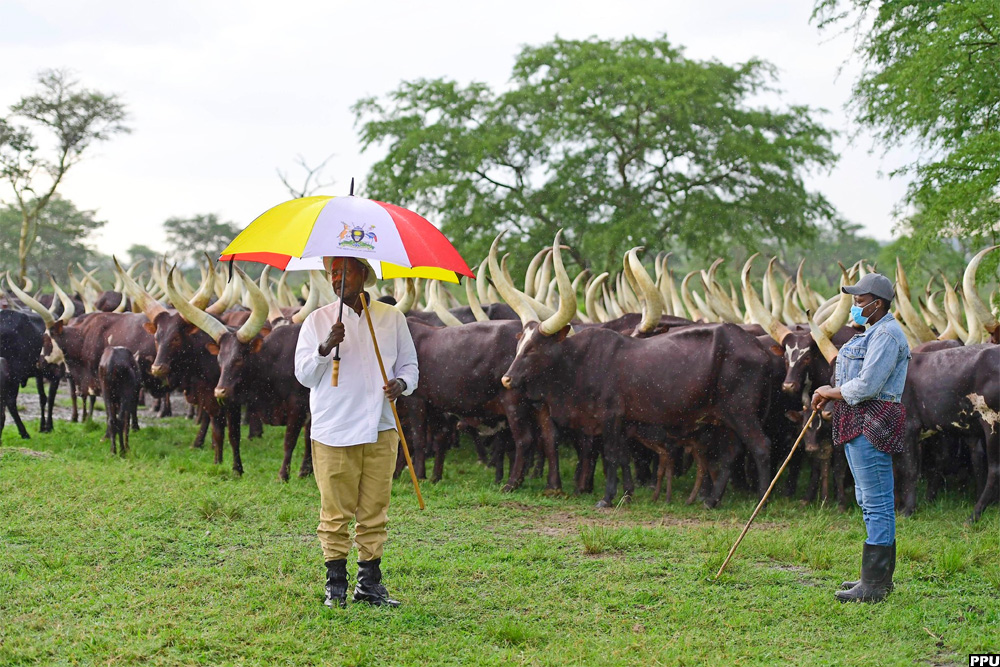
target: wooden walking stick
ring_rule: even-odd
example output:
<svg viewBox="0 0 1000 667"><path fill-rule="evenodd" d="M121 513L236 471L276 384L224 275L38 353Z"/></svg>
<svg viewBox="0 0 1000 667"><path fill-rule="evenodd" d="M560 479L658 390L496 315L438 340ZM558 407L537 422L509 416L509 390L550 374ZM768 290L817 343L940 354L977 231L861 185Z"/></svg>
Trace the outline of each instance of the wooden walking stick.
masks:
<svg viewBox="0 0 1000 667"><path fill-rule="evenodd" d="M339 353L340 345L338 344L335 349L334 355L332 360L331 379L331 386L337 387L339 382L340 357ZM341 285L340 294L343 295L345 287L346 275L346 271L343 266L341 269ZM340 296L340 302L337 322L340 323L342 319L344 304L343 296Z"/></svg>
<svg viewBox="0 0 1000 667"><path fill-rule="evenodd" d="M390 403L400 441L417 497L419 506L421 510L425 509L425 504L420 489L403 431L398 415L395 400L391 400ZM373 325L367 304L366 294L362 293L361 299L366 319L374 346L375 352L383 379L384 383L388 385L388 380L379 349Z"/></svg>
<svg viewBox="0 0 1000 667"><path fill-rule="evenodd" d="M778 479L786 467L816 415L817 411L814 410L810 415L784 462L777 472L773 480L743 529L740 535L730 550L724 562L715 576L716 581L727 565L746 534L755 518L768 498Z"/></svg>

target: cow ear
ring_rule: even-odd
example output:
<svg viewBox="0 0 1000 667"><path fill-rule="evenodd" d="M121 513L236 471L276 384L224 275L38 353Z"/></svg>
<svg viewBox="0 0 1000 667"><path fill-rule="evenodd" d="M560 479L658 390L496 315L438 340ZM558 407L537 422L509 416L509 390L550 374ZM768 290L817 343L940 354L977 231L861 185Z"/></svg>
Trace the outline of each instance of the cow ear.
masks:
<svg viewBox="0 0 1000 667"><path fill-rule="evenodd" d="M802 419L802 413L798 411L789 410L785 412L786 417L792 422L797 423L801 423Z"/></svg>
<svg viewBox="0 0 1000 667"><path fill-rule="evenodd" d="M568 335L571 328L570 324L566 326L556 333L555 338L556 342L562 342Z"/></svg>
<svg viewBox="0 0 1000 667"><path fill-rule="evenodd" d="M259 333L260 338L263 338L269 335L273 332L273 328L262 328L260 332Z"/></svg>
<svg viewBox="0 0 1000 667"><path fill-rule="evenodd" d="M515 337L518 341L519 340L523 338L523 331L521 331L517 333Z"/></svg>
<svg viewBox="0 0 1000 667"><path fill-rule="evenodd" d="M262 346L263 339L257 336L251 343L250 347L251 353L258 353Z"/></svg>
<svg viewBox="0 0 1000 667"><path fill-rule="evenodd" d="M57 335L61 333L64 325L64 323L62 320L58 320L53 323L49 329L50 334L55 334Z"/></svg>
<svg viewBox="0 0 1000 667"><path fill-rule="evenodd" d="M192 336L196 335L200 329L197 325L189 325L189 326L186 331L186 335Z"/></svg>
<svg viewBox="0 0 1000 667"><path fill-rule="evenodd" d="M206 350L210 352L210 354L215 355L219 355L219 347L216 343L210 342L205 345Z"/></svg>
<svg viewBox="0 0 1000 667"><path fill-rule="evenodd" d="M155 334L157 329L156 324L152 322L147 322L143 324L143 328L150 334Z"/></svg>
<svg viewBox="0 0 1000 667"><path fill-rule="evenodd" d="M784 350L782 346L778 345L771 345L769 349L775 355L780 357L784 355Z"/></svg>

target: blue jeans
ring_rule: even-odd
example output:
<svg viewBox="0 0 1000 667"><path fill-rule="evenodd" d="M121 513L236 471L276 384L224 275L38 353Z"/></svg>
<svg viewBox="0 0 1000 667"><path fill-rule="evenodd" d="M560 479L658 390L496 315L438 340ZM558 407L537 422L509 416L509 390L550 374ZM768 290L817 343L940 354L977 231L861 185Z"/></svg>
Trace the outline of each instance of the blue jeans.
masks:
<svg viewBox="0 0 1000 667"><path fill-rule="evenodd" d="M894 484L892 459L890 455L877 450L864 435L860 435L845 443L845 454L855 481L855 493L858 504L861 506L868 536L866 542L871 545L890 546L895 540Z"/></svg>

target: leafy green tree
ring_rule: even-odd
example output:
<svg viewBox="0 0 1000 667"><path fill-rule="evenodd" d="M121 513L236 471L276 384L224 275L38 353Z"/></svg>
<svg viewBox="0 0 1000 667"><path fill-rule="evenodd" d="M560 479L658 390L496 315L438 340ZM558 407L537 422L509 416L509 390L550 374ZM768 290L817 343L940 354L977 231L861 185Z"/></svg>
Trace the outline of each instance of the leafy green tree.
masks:
<svg viewBox="0 0 1000 667"><path fill-rule="evenodd" d="M217 214L212 214L201 214L186 218L173 217L164 222L164 228L175 259L183 264L193 264L200 260L204 251L214 258L242 231L235 223L220 221Z"/></svg>
<svg viewBox="0 0 1000 667"><path fill-rule="evenodd" d="M37 239L32 245L26 257L20 258L17 252L23 220L23 210L15 205L0 207L0 270L18 272L23 265L27 271L22 275L31 275L38 285L45 285L45 272L50 272L59 279L69 264L81 263L85 266L91 266L99 260L99 255L89 243L90 236L105 225L106 221L95 219L93 211L81 211L71 202L56 195L51 197L47 205L40 210L36 219ZM26 203L31 207L36 206L32 200Z"/></svg>
<svg viewBox="0 0 1000 667"><path fill-rule="evenodd" d="M772 236L798 240L812 237L816 220L834 218L834 209L821 194L808 191L803 182L805 171L832 167L836 158L829 145L833 132L814 121L814 111L798 105L779 110L752 103L753 98L771 89L775 68L757 59L734 66L690 59L665 39L562 40L523 49L516 60L509 89L498 92L479 82L464 86L444 79L408 81L384 98L361 99L354 107L363 148L384 147L387 155L373 166L366 183L367 195L414 207L440 223L445 234L470 258L483 257L498 230L511 230L505 245L521 258L550 241L561 227L578 263L597 268L620 267L622 252L635 244L660 249L691 249L705 256L737 242L752 246Z"/></svg>
<svg viewBox="0 0 1000 667"><path fill-rule="evenodd" d="M813 19L821 29L839 24L856 33L855 52L864 67L853 87L852 106L857 122L873 131L886 147L909 145L915 141L923 151L917 160L893 172L911 177L905 201L921 213L907 222L917 243L930 250L941 238L978 238L976 245L996 243L1000 234L1000 4L995 0L963 0L959 2L931 2L923 0L815 0Z"/></svg>
<svg viewBox="0 0 1000 667"><path fill-rule="evenodd" d="M45 210L51 203L68 170L81 160L84 153L92 144L110 139L113 135L130 131L125 125L126 109L118 97L82 88L67 70L44 70L38 76L39 90L14 104L8 117L0 117L0 176L14 194L14 204L21 217L16 254L18 261L17 274L21 280L26 274L29 256L42 230ZM18 124L17 119L27 120L30 125L46 131L54 140L54 147L49 151L42 151L30 126Z"/></svg>
<svg viewBox="0 0 1000 667"><path fill-rule="evenodd" d="M163 254L143 244L132 244L127 251L130 264L134 264L144 260L149 263L151 263Z"/></svg>

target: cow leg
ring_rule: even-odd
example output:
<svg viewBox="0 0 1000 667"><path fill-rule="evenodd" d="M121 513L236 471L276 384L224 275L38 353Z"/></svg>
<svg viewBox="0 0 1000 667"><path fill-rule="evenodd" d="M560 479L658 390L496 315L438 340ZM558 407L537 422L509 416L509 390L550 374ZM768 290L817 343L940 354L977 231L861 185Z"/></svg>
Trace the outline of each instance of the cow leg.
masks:
<svg viewBox="0 0 1000 667"><path fill-rule="evenodd" d="M95 407L96 399L96 394L90 394L86 397L89 399L89 408L85 417L85 421L93 421L93 415Z"/></svg>
<svg viewBox="0 0 1000 667"><path fill-rule="evenodd" d="M770 470L770 441L761 428L759 423L750 415L740 415L741 419L727 420L731 429L751 454L757 468L758 498L763 498L770 484L771 479Z"/></svg>
<svg viewBox="0 0 1000 667"><path fill-rule="evenodd" d="M46 416L47 432L53 432L54 430L53 414L55 401L61 381L61 378L57 375L49 384L48 395L46 405Z"/></svg>
<svg viewBox="0 0 1000 667"><path fill-rule="evenodd" d="M76 385L72 373L69 376L69 390L72 406L71 420L70 421L75 423L79 421L79 416L77 402L77 394Z"/></svg>
<svg viewBox="0 0 1000 667"><path fill-rule="evenodd" d="M161 418L172 417L172 407L170 398L170 394L168 391L161 399L160 409L158 415Z"/></svg>
<svg viewBox="0 0 1000 667"><path fill-rule="evenodd" d="M509 479L501 490L508 492L515 490L523 483L526 472L526 460L528 449L534 446L535 432L531 411L527 408L515 397L505 397L505 411L514 443L514 457L510 468ZM505 392L509 395L513 392ZM510 405L511 401L515 405Z"/></svg>
<svg viewBox="0 0 1000 667"><path fill-rule="evenodd" d="M313 473L311 438L311 415L307 415L304 424L304 450L303 457L298 476L301 478L307 477Z"/></svg>
<svg viewBox="0 0 1000 667"><path fill-rule="evenodd" d="M192 420L196 418L196 414L197 412L195 404L191 403L188 408L187 419Z"/></svg>
<svg viewBox="0 0 1000 667"><path fill-rule="evenodd" d="M491 444L491 455L489 463L494 469L495 474L494 481L498 486L503 481L507 448L514 446L510 440L509 430L506 429L497 433L492 437Z"/></svg>
<svg viewBox="0 0 1000 667"><path fill-rule="evenodd" d="M529 411L520 405L516 405L507 410L507 422L510 426L510 433L514 440L514 459L510 467L510 475L503 487L502 491L512 491L519 487L524 481L528 450L535 445L535 431Z"/></svg>
<svg viewBox="0 0 1000 667"><path fill-rule="evenodd" d="M975 484L976 493L975 498L981 497L985 489L987 478L987 462L985 448L985 442L976 437L966 437L965 444L968 449L970 460L970 472Z"/></svg>
<svg viewBox="0 0 1000 667"><path fill-rule="evenodd" d="M203 447L208 428L212 418L211 418L207 410L201 410L199 421L199 429L191 446L192 449L199 449Z"/></svg>
<svg viewBox="0 0 1000 667"><path fill-rule="evenodd" d="M546 490L562 492L562 488L557 447L558 433L556 426L552 421L547 407L544 406L536 412L536 421L540 434L544 452L549 468Z"/></svg>
<svg viewBox="0 0 1000 667"><path fill-rule="evenodd" d="M221 464L223 460L223 451L226 425L229 420L228 416L229 410L225 410L219 414L212 416L211 420L213 453L213 464Z"/></svg>
<svg viewBox="0 0 1000 667"><path fill-rule="evenodd" d="M284 454L283 460L279 472L279 480L285 482L289 480L289 469L293 453L304 422L304 410L301 406L295 405L291 405L288 412L283 444Z"/></svg>
<svg viewBox="0 0 1000 667"><path fill-rule="evenodd" d="M970 522L978 521L986 507L996 501L1000 493L1000 433L995 432L986 423L981 420L981 424L984 430L987 465L988 471L985 486L975 506Z"/></svg>
<svg viewBox="0 0 1000 667"><path fill-rule="evenodd" d="M576 489L577 493L593 493L593 471L595 459L594 454L594 441L592 436L585 434L579 434L578 441L578 455L579 459L578 472L576 479Z"/></svg>
<svg viewBox="0 0 1000 667"><path fill-rule="evenodd" d="M624 452L624 442L620 417L613 417L605 421L603 430L604 450L604 467L606 480L604 497L597 504L597 508L605 508L613 506L617 494L618 480L618 469L623 468L629 464ZM631 482L631 474L628 481Z"/></svg>
<svg viewBox="0 0 1000 667"><path fill-rule="evenodd" d="M915 433L912 438L904 435L904 448L902 453L893 457L894 468L899 472L895 477L898 481L896 485L899 490L899 500L897 509L902 516L910 516L915 512L916 502L918 467L917 447L913 446L917 440Z"/></svg>
<svg viewBox="0 0 1000 667"><path fill-rule="evenodd" d="M232 451L233 459L233 471L238 475L242 475L243 469L240 454L240 437L241 415L240 407L237 405L229 410L229 417L227 420L227 427L229 431L229 440Z"/></svg>
<svg viewBox="0 0 1000 667"><path fill-rule="evenodd" d="M16 426L21 439L31 439L20 417L17 406L17 392L15 387L15 391L10 391L6 397L6 401L7 407ZM2 426L0 426L0 430L2 430Z"/></svg>
<svg viewBox="0 0 1000 667"><path fill-rule="evenodd" d="M255 439L262 438L263 434L263 422L259 412L255 409L248 407L246 417L248 425L248 439Z"/></svg>
<svg viewBox="0 0 1000 667"><path fill-rule="evenodd" d="M40 374L36 376L36 387L39 400L40 413L39 422L39 432L44 433L48 431L46 427L46 416L45 412L46 402L46 396L44 384L44 379Z"/></svg>

